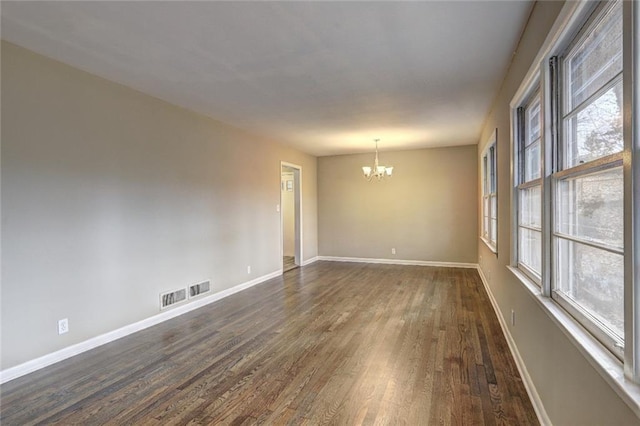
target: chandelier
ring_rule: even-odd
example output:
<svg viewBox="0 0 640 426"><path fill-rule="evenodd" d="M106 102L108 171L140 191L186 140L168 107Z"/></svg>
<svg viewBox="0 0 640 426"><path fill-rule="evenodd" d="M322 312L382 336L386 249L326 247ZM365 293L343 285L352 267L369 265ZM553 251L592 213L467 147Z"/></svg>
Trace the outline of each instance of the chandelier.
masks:
<svg viewBox="0 0 640 426"><path fill-rule="evenodd" d="M385 166L379 165L378 152L378 143L379 139L375 139L376 148L375 153L375 157L373 167L364 166L362 169L365 177L369 182L373 179L381 180L387 177L392 177L393 167L391 166Z"/></svg>

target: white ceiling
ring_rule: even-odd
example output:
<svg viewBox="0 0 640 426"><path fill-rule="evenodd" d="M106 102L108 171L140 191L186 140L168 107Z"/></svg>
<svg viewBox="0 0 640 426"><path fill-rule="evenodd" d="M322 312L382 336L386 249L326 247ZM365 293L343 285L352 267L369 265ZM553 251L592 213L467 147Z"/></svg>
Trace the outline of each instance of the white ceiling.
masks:
<svg viewBox="0 0 640 426"><path fill-rule="evenodd" d="M42 54L240 128L275 139L317 156L372 151L374 138L381 138L380 150L477 144L482 125L502 80L531 7L530 1L356 2L147 2L143 1L31 2L2 2L2 38Z"/></svg>

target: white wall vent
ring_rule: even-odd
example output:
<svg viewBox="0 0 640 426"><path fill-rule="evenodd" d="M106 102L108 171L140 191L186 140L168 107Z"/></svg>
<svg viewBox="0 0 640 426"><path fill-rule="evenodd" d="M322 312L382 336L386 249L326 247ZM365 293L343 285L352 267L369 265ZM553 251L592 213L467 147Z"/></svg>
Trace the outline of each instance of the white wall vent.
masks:
<svg viewBox="0 0 640 426"><path fill-rule="evenodd" d="M169 292L160 294L160 309L165 309L172 305L183 301L187 299L187 293L186 289L180 289Z"/></svg>
<svg viewBox="0 0 640 426"><path fill-rule="evenodd" d="M192 285L189 288L189 297L191 298L195 297L199 295L210 291L210 281L205 281L200 283Z"/></svg>

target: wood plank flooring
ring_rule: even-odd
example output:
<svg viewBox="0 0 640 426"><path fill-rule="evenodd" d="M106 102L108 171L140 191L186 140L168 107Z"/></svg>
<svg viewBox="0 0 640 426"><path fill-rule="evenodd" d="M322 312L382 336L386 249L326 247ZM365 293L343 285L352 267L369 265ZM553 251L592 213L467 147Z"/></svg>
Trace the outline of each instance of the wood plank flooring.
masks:
<svg viewBox="0 0 640 426"><path fill-rule="evenodd" d="M476 270L411 266L316 262L187 314L0 386L0 421L3 425L48 424L311 424L389 424L423 425L434 424L538 424L537 419Z"/></svg>
<svg viewBox="0 0 640 426"><path fill-rule="evenodd" d="M298 267L299 266L295 264L295 257L293 256L283 256L283 272L286 272Z"/></svg>

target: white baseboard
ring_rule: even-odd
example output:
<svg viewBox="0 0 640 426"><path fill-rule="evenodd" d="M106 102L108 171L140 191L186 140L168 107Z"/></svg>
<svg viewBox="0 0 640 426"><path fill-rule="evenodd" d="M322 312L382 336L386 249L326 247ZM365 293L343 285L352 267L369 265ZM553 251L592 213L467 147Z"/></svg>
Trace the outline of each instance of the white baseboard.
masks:
<svg viewBox="0 0 640 426"><path fill-rule="evenodd" d="M483 272L479 265L477 269L485 289L487 293L509 347L530 399L539 421L543 425L552 425L542 402L525 365L523 360L520 355L516 345L505 320Z"/></svg>
<svg viewBox="0 0 640 426"><path fill-rule="evenodd" d="M271 279L282 275L283 271L281 269L216 293L176 307L139 321L73 345L13 367L0 371L0 383L4 383L79 354L168 320L194 310Z"/></svg>
<svg viewBox="0 0 640 426"><path fill-rule="evenodd" d="M303 260L302 266L305 266L313 263L319 260L318 256L316 256L311 258L304 261Z"/></svg>
<svg viewBox="0 0 640 426"><path fill-rule="evenodd" d="M443 267L466 268L477 268L478 264L474 263L446 262L410 260L392 259L361 258L348 257L318 256L316 260L329 261L348 262L365 263L388 264L405 265L428 266Z"/></svg>

